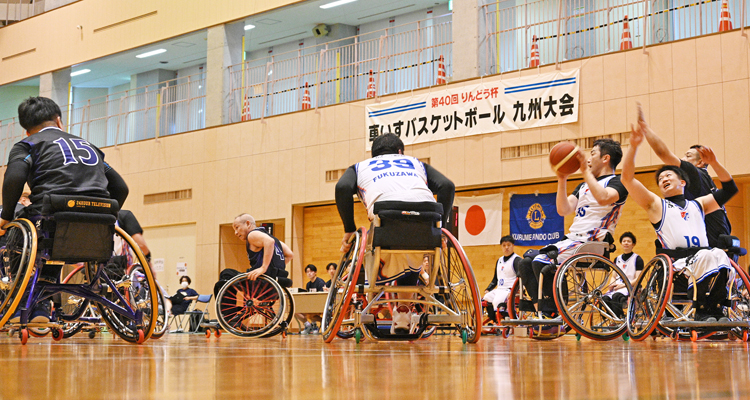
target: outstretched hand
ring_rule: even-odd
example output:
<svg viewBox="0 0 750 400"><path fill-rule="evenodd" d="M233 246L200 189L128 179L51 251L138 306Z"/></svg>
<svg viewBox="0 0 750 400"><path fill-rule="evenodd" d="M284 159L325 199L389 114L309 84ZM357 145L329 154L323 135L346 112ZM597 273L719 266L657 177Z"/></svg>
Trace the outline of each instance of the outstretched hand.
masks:
<svg viewBox="0 0 750 400"><path fill-rule="evenodd" d="M714 152L710 147L706 146L702 146L697 148L697 150L701 156L701 161L706 164L709 165L713 165L715 164L717 160L716 156Z"/></svg>
<svg viewBox="0 0 750 400"><path fill-rule="evenodd" d="M634 149L641 145L645 137L641 124L638 124L637 129L635 125L631 124L630 144Z"/></svg>

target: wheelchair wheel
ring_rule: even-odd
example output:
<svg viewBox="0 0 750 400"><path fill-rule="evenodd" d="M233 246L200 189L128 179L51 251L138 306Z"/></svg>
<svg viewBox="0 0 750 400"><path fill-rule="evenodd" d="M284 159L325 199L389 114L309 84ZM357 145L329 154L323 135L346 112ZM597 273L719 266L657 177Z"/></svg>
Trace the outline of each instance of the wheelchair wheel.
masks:
<svg viewBox="0 0 750 400"><path fill-rule="evenodd" d="M144 275L133 278L114 264L100 264L97 271L92 276L99 280L100 284L105 285L109 288L103 296L107 301L101 301L98 305L99 312L107 325L114 333L127 342L140 344L149 339L157 326L158 312L158 294L157 285L150 269L145 267L142 271ZM132 238L119 227L115 227L117 235L129 245L136 256L136 261L142 265L147 265L147 261Z"/></svg>
<svg viewBox="0 0 750 400"><path fill-rule="evenodd" d="M464 317L462 323L456 326L458 331L466 334L465 342L476 343L481 336L482 318L481 298L472 268L462 248L458 242L448 230L443 229L443 237L445 245L441 253L438 279L442 279L443 283L449 288L448 306Z"/></svg>
<svg viewBox="0 0 750 400"><path fill-rule="evenodd" d="M645 266L634 286L628 301L627 324L628 335L634 340L639 341L648 337L653 331L663 315L668 299L671 294L673 273L671 259L663 255L657 255Z"/></svg>
<svg viewBox="0 0 750 400"><path fill-rule="evenodd" d="M159 288L157 283L157 289L158 297L157 295L158 309L156 326L150 339L159 339L165 334L168 328L168 324L166 311L165 300L161 288ZM145 275L144 269L141 264L134 264L128 268L128 275L130 275L131 282L134 282L139 279L143 279Z"/></svg>
<svg viewBox="0 0 750 400"><path fill-rule="evenodd" d="M286 287L281 286L282 292L284 293L285 301L285 306L284 310L282 314L282 319L278 326L268 332L268 333L261 335L261 337L271 337L277 335L286 331L294 318L294 312L295 306L293 297L289 291Z"/></svg>
<svg viewBox="0 0 750 400"><path fill-rule="evenodd" d="M362 267L367 239L367 232L364 228L360 228L350 238L350 248L341 258L330 288L322 318L322 334L325 342L330 343L337 335L345 318L350 317L352 310L350 306L354 290ZM343 329L347 332L351 329Z"/></svg>
<svg viewBox="0 0 750 400"><path fill-rule="evenodd" d="M219 324L228 332L241 337L261 337L273 330L285 319L286 299L283 289L276 280L264 275L259 276L255 281L248 280L247 274L240 274L227 282L218 292L216 305Z"/></svg>
<svg viewBox="0 0 750 400"><path fill-rule="evenodd" d="M29 280L33 274L32 267L35 263L37 251L37 231L31 222L25 219L18 219L6 225L6 244L1 253L0 280L0 312L2 316L0 320L0 327L4 326L14 313L24 294Z"/></svg>
<svg viewBox="0 0 750 400"><path fill-rule="evenodd" d="M606 295L617 285L623 285L626 290L625 299L629 295L632 289L630 282L624 272L606 258L598 255L582 253L574 255L562 264L555 275L554 286L555 290L554 297L556 305L564 321L579 334L592 340L612 340L622 335L626 329L626 320L625 305L619 306Z"/></svg>
<svg viewBox="0 0 750 400"><path fill-rule="evenodd" d="M90 304L87 299L64 292L61 292L61 306L58 314L62 319L66 321L63 327L63 337L68 338L78 333L87 323L75 321L83 315L90 317L90 313L86 310ZM86 272L85 265L78 265L60 282L64 284L83 284L88 283Z"/></svg>

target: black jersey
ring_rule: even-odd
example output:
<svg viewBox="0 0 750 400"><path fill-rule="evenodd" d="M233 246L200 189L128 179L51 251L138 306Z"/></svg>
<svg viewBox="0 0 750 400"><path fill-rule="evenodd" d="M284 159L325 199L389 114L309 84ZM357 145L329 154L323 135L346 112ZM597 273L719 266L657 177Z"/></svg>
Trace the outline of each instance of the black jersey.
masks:
<svg viewBox="0 0 750 400"><path fill-rule="evenodd" d="M716 192L718 190L706 168L700 168L686 161L682 160L679 168L686 172L690 181L684 193L686 199L690 200ZM723 244L719 241L719 236L723 234L727 235L731 234L731 224L728 219L725 208L722 204L720 209L705 215L705 224L709 247L719 247Z"/></svg>
<svg viewBox="0 0 750 400"><path fill-rule="evenodd" d="M11 150L8 162L23 161L29 165L29 173L27 179L31 192L29 198L31 202L40 204L44 194L56 194L79 195L106 198L110 197L107 189L108 180L105 174L110 167L104 162L104 155L100 149L81 138L64 132L57 128L50 127L33 134L15 144Z"/></svg>
<svg viewBox="0 0 750 400"><path fill-rule="evenodd" d="M254 229L254 231L259 231L273 238L274 242L274 254L266 274L272 277L287 277L288 273L285 269L285 259L282 247L280 241L276 238L267 233L265 229L261 227ZM252 251L248 241L246 244L246 249L251 267L248 271L256 269L262 266L264 255L264 248L261 248L258 252Z"/></svg>
<svg viewBox="0 0 750 400"><path fill-rule="evenodd" d="M117 220L118 224L128 235L132 236L136 234L142 234L143 230L132 212L128 210L121 210L118 212L118 216Z"/></svg>

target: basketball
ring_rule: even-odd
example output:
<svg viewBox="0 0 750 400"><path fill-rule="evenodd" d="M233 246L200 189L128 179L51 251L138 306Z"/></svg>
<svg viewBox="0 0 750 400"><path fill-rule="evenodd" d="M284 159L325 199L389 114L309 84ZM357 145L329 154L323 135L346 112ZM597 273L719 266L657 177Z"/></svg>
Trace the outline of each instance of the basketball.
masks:
<svg viewBox="0 0 750 400"><path fill-rule="evenodd" d="M574 144L570 142L560 142L551 149L549 157L550 163L553 171L558 171L567 175L574 173L580 168L580 164L576 155L579 148Z"/></svg>

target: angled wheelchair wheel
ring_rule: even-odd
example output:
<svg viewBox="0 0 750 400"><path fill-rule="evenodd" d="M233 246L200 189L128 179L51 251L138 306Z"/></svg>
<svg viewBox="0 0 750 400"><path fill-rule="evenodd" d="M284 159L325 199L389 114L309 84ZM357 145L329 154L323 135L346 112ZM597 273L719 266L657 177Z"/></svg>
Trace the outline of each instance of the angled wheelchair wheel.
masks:
<svg viewBox="0 0 750 400"><path fill-rule="evenodd" d="M271 337L286 332L291 323L294 318L294 312L295 306L293 297L290 292L285 286L281 286L281 288L285 298L285 305L281 321L276 327L272 329L268 332L262 335L262 337Z"/></svg>
<svg viewBox="0 0 750 400"><path fill-rule="evenodd" d="M663 255L657 255L645 266L634 286L628 301L627 328L629 336L636 341L644 340L653 332L663 315L668 299L671 294L673 273L671 259Z"/></svg>
<svg viewBox="0 0 750 400"><path fill-rule="evenodd" d="M158 293L157 298L158 310L157 314L156 325L150 339L157 339L162 337L168 329L168 323L165 304L166 304L161 288L158 287L158 283L156 283ZM131 282L142 280L145 275L144 267L140 264L136 263L128 267L128 275L130 275Z"/></svg>
<svg viewBox="0 0 750 400"><path fill-rule="evenodd" d="M156 282L149 268L144 268L141 275L133 276L129 275L122 265L111 262L107 264L99 264L98 269L92 276L92 280L97 279L98 283L109 288L103 295L104 299L98 303L99 312L107 325L114 333L127 342L140 344L149 339L157 326L158 314L158 292ZM119 227L115 227L117 235L130 246L136 257L136 262L147 266L147 261L132 238Z"/></svg>
<svg viewBox="0 0 750 400"><path fill-rule="evenodd" d="M33 273L33 266L36 260L37 250L37 232L32 223L26 219L17 219L6 225L6 244L0 253L2 264L0 268L0 312L2 316L0 320L0 327L4 326L14 313L24 294L28 283Z"/></svg>
<svg viewBox="0 0 750 400"><path fill-rule="evenodd" d="M342 327L342 322L352 314L351 303L354 292L354 287L357 283L362 267L367 239L367 232L364 228L360 228L350 237L350 249L343 254L340 260L328 294L322 318L322 334L325 342L330 343L337 335L340 330L345 331L344 336L349 337L348 332L352 327Z"/></svg>
<svg viewBox="0 0 750 400"><path fill-rule="evenodd" d="M77 321L81 316L92 317L86 309L89 307L89 301L82 297L76 296L66 292L61 292L61 306L57 313L65 322L63 325L63 337L68 338L78 333L88 323ZM61 283L66 284L85 284L89 282L86 274L87 270L85 265L77 265L72 271L65 276Z"/></svg>
<svg viewBox="0 0 750 400"><path fill-rule="evenodd" d="M556 305L563 319L571 328L584 337L595 340L612 340L622 335L626 330L626 305L615 302L611 297L613 291L619 289L624 291L623 296L627 298L632 289L630 282L624 272L606 258L599 255L582 253L574 255L563 263L558 270L555 276L554 286L555 290L554 297Z"/></svg>
<svg viewBox="0 0 750 400"><path fill-rule="evenodd" d="M216 305L219 324L228 332L240 337L261 337L277 328L285 320L286 298L283 289L276 280L264 275L259 276L254 282L247 278L247 274L241 274L228 281L218 292Z"/></svg>
<svg viewBox="0 0 750 400"><path fill-rule="evenodd" d="M462 340L465 331L465 342L476 343L481 336L482 318L481 298L473 270L465 253L458 242L448 230L443 229L444 245L441 253L438 277L449 289L448 306L464 317L462 323L455 326L462 335Z"/></svg>

